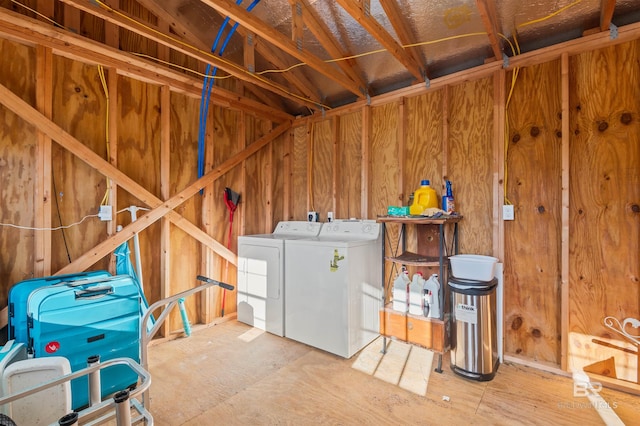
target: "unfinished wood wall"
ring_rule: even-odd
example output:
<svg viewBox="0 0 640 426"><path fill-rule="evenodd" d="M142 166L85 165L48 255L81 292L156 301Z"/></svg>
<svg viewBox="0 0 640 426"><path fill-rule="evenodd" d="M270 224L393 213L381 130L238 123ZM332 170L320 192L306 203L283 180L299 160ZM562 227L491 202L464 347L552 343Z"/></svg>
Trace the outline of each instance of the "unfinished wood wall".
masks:
<svg viewBox="0 0 640 426"><path fill-rule="evenodd" d="M423 179L429 179L440 196L447 178L453 182L456 208L465 217L460 225L460 251L494 256L504 250L504 346L507 356L560 367L567 355L567 368L576 369L600 360L611 351L594 343L593 339L607 340L628 348L621 338L602 326L603 317L610 314L621 319L640 316L639 280L640 236L640 142L638 41L571 57L569 72L563 75L560 59L520 69L506 110L503 161L494 127L496 119L494 104L505 103L506 99L495 99L496 93L510 93L514 71L508 72L503 80L486 77L449 85L413 97L397 98L322 118L310 118L294 124L297 151L294 160L294 203L310 199L322 218L335 204L337 217L362 217L372 219L385 213L388 205L407 205L409 195ZM615 349L619 372L636 371L636 360ZM499 209L503 202L514 204L516 220L502 223ZM563 77L570 86L570 113L563 116ZM562 295L562 264L570 266L568 298ZM569 228L568 256L563 255L562 229ZM338 162L331 166L330 155L336 132ZM569 192L569 215L563 216L563 189ZM571 134L562 136L563 120L568 120ZM343 160L346 152L352 152L357 164ZM304 209L296 209L293 219L304 219ZM398 240L392 229L388 236L392 247ZM571 179L567 190L562 184L563 173ZM332 184L339 188L332 198L327 197ZM495 81L505 81L505 87L496 91ZM568 157L563 157L563 144L568 144ZM563 310L568 309L568 319L562 319ZM563 354L563 343L567 344L569 353Z"/></svg>
<svg viewBox="0 0 640 426"><path fill-rule="evenodd" d="M465 216L460 225L460 252L498 255L503 252L505 295L505 353L527 360L576 368L609 354L593 338L626 344L602 326L603 315L639 318L640 196L640 96L639 43L635 41L569 57L567 70L559 58L520 69L505 116L495 106L504 105L514 71L457 80L413 96L401 96L298 121L288 131L243 161L175 210L226 246L230 217L222 197L226 186L242 195L235 217L230 247L235 252L237 235L270 232L280 219L305 220L307 211L333 212L337 218L375 218L392 205L405 205L421 179L429 179L440 195L446 179L452 180L458 210ZM119 75L114 86L116 107L113 164L156 197L166 199L195 181L199 99L182 94L163 95L169 88ZM108 185L103 175L53 142L50 155L36 130L5 107L0 107L0 221L33 227L48 221L55 227L95 212ZM106 97L95 66L52 55L50 50L0 39L0 82L34 107L43 88L50 88L51 119L99 156L105 158ZM234 283L235 267L174 225L163 219L140 233L145 288L151 302L195 285L194 275L199 272ZM71 230L51 232L49 268L40 268L43 243L35 230L0 227L2 298L13 283L59 269L103 240L113 229L94 218ZM276 127L270 120L237 110L213 106L208 113L206 169L211 171ZM186 301L190 318L209 323L221 313L221 291ZM98 40L105 39L106 26L82 14L65 17ZM121 31L119 43L123 49L156 53L155 44L140 45L134 36ZM115 196L118 210L141 202L120 187ZM500 222L499 206L505 201L515 205L516 221ZM636 361L614 352L621 371L634 370ZM40 198L42 174L51 171L50 197ZM226 314L235 311L234 293L226 295ZM178 331L181 326L175 314L166 332ZM123 211L115 221L126 226L131 217ZM108 268L109 258L98 259L94 268ZM503 119L509 131L495 130Z"/></svg>

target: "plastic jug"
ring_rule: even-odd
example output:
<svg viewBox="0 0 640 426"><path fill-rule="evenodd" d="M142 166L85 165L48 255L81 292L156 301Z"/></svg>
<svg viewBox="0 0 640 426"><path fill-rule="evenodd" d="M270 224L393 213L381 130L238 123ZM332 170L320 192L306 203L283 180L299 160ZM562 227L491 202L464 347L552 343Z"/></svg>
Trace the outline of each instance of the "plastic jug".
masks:
<svg viewBox="0 0 640 426"><path fill-rule="evenodd" d="M407 307L409 285L411 281L409 277L408 271L405 269L400 273L394 281L393 287L392 304L393 310L399 311L405 313L407 312L408 306Z"/></svg>
<svg viewBox="0 0 640 426"><path fill-rule="evenodd" d="M433 188L430 187L430 180L421 180L421 186L414 193L413 201L410 207L410 215L421 215L425 209L430 208L438 208L438 200L436 192Z"/></svg>
<svg viewBox="0 0 640 426"><path fill-rule="evenodd" d="M417 273L413 275L413 278L410 284L409 295L409 313L415 315L423 315L423 303L424 299L423 295L424 281L423 276L421 272L417 272Z"/></svg>

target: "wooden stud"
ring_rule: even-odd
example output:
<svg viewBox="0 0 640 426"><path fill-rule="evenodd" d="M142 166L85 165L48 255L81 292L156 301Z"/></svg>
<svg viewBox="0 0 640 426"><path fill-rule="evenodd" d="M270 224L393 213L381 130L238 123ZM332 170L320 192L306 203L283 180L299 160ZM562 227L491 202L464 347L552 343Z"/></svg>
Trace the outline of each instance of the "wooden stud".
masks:
<svg viewBox="0 0 640 426"><path fill-rule="evenodd" d="M333 152L332 165L333 172L332 181L332 205L331 209L335 215L339 208L339 192L340 190L339 185L341 173L341 169L339 161L340 157L340 117L338 116L331 119L331 124Z"/></svg>
<svg viewBox="0 0 640 426"><path fill-rule="evenodd" d="M34 193L35 221L35 228L51 229L51 174L52 140L44 132L39 132L37 144L35 189ZM38 110L49 120L52 116L52 77L53 55L52 50L38 45L36 53L36 84L36 102ZM51 275L51 231L35 232L34 249L34 274L39 277Z"/></svg>
<svg viewBox="0 0 640 426"><path fill-rule="evenodd" d="M569 335L569 271L570 254L569 237L569 224L570 216L569 207L570 160L569 156L570 150L570 104L569 93L570 81L569 56L566 52L561 58L562 96L562 146L561 150L562 174L561 180L562 182L561 243L561 301L561 369L567 371L568 367L569 345L568 339Z"/></svg>
<svg viewBox="0 0 640 426"><path fill-rule="evenodd" d="M406 159L406 131L407 125L406 102L405 98L401 98L398 102L398 117L397 136L398 170L398 201L400 206L404 205L405 194L404 191L404 166Z"/></svg>
<svg viewBox="0 0 640 426"><path fill-rule="evenodd" d="M494 90L494 140L493 149L495 154L493 168L494 172L493 187L493 192L494 196L493 203L493 252L495 257L504 260L504 247L505 243L504 238L504 222L502 219L502 205L504 204L505 192L504 179L506 155L505 148L506 86L506 74L505 70L495 71L493 80Z"/></svg>
<svg viewBox="0 0 640 426"><path fill-rule="evenodd" d="M107 70L107 88L109 95L109 120L107 124L107 128L109 140L109 149L107 153L108 161L113 167L117 168L118 164L117 160L118 156L118 114L119 110L118 103L118 77L117 70L111 68ZM107 177L109 185L107 189L110 203L114 216L118 206L117 200L118 188L117 183ZM112 236L117 230L117 222L114 218L114 220L107 222L107 235ZM112 256L112 260L108 270L115 274L115 256Z"/></svg>
<svg viewBox="0 0 640 426"><path fill-rule="evenodd" d="M370 163L371 159L370 146L371 126L372 128L371 107L369 106L364 106L362 110L362 159L361 182L361 218L368 218L368 213L369 185Z"/></svg>
<svg viewBox="0 0 640 426"><path fill-rule="evenodd" d="M171 99L170 88L166 85L161 87L160 124L160 190L162 199L167 201L170 197L170 181L171 177L170 168L171 146ZM165 298L171 296L171 284L170 280L171 274L171 222L166 218L161 218L160 253L160 297ZM162 336L169 336L171 329L171 315L168 315L162 327Z"/></svg>
<svg viewBox="0 0 640 426"><path fill-rule="evenodd" d="M292 129L284 135L283 169L284 178L283 179L283 219L288 220L292 219L293 212L291 207L293 191L292 190L292 185L293 169L292 165L293 147L293 129Z"/></svg>

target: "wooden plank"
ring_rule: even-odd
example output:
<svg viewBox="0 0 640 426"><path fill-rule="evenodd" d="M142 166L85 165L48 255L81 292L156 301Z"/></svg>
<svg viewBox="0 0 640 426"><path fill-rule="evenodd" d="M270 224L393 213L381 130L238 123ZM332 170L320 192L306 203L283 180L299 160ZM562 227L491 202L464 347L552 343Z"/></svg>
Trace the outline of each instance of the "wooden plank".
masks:
<svg viewBox="0 0 640 426"><path fill-rule="evenodd" d="M339 207L339 200L340 188L339 183L341 179L342 170L339 161L341 155L340 132L340 117L335 117L330 119L331 125L331 136L332 150L331 154L332 164L331 163L332 171L331 198L332 204L329 211L333 212L335 214ZM319 220L323 221L323 217ZM328 221L328 216L326 220Z"/></svg>
<svg viewBox="0 0 640 426"><path fill-rule="evenodd" d="M334 213L336 218L349 218L357 216L361 210L361 202L363 183L361 179L364 164L362 160L362 128L363 120L361 111L356 111L340 117L339 136L340 143L338 164L341 168L338 179L338 185L340 189L338 193L337 207Z"/></svg>
<svg viewBox="0 0 640 426"><path fill-rule="evenodd" d="M369 197L371 185L370 178L372 163L371 165L371 160L372 116L372 112L370 106L364 106L362 109L362 121L361 146L362 163L361 172L361 206L360 213L361 217L365 218L369 217Z"/></svg>
<svg viewBox="0 0 640 426"><path fill-rule="evenodd" d="M479 79L450 87L448 175L454 188L456 210L464 216L464 224L459 240L460 252L490 255L493 251L492 243L493 237L492 223L493 187L493 172L492 167L494 155L492 139L493 133L493 78Z"/></svg>
<svg viewBox="0 0 640 426"><path fill-rule="evenodd" d="M407 109L405 104L406 102L404 98L401 98L398 103L398 110L397 141L398 164L397 187L398 199L392 204L400 206L404 205L403 200L405 199L404 186L404 167L407 161L406 154L407 115Z"/></svg>
<svg viewBox="0 0 640 426"><path fill-rule="evenodd" d="M309 151L308 148L308 137L307 125L302 126L293 127L292 168L291 184L292 190L292 200L299 200L292 205L291 212L289 219L296 220L306 220L306 216L308 209L308 167L307 169Z"/></svg>
<svg viewBox="0 0 640 426"><path fill-rule="evenodd" d="M172 102L170 88L165 85L160 88L160 195L162 199L169 199L171 195L171 144L172 126L177 120L171 120L171 114ZM171 225L168 219L162 218L160 224L160 229L159 296L162 300L180 291L172 292L171 286L172 280L172 242ZM162 336L168 336L172 328L173 317L170 314L165 320L160 331ZM182 246L176 253L180 253L184 250ZM184 116L190 117L189 113ZM182 111L189 112L182 109L178 109Z"/></svg>
<svg viewBox="0 0 640 426"><path fill-rule="evenodd" d="M610 315L620 318L640 318L640 290L635 277L640 276L638 257L640 250L640 224L637 213L640 196L640 123L632 118L637 114L640 94L640 70L631 64L639 60L640 44L637 40L630 43L609 47L570 58L569 66L572 76L569 89L571 134L569 150L570 168L569 191L569 334L589 336L603 340L604 336L619 339L602 324L603 317ZM586 347L575 344L569 340L568 362L572 369L601 359L593 359Z"/></svg>
<svg viewBox="0 0 640 426"><path fill-rule="evenodd" d="M203 188L216 180L234 167L244 159L254 154L284 132L288 127L288 123L280 125L269 134L255 142L244 150L230 158L210 172L167 200L162 202L136 221L124 227L122 231L102 242L70 264L60 270L56 274L62 274L73 271L84 270L95 263L98 259L114 250L118 245L132 237L134 233L138 232L148 227L180 205L186 200L197 193ZM186 219L182 218L175 222L180 227ZM237 261L230 255L232 263Z"/></svg>
<svg viewBox="0 0 640 426"><path fill-rule="evenodd" d="M222 14L229 17L260 36L262 38L273 44L292 56L307 64L311 68L338 84L338 85L347 89L357 96L361 98L363 97L358 85L350 79L346 77L335 68L317 57L311 54L306 49L298 49L297 45L276 29L268 25L252 14L228 0L200 0L204 3L217 10Z"/></svg>
<svg viewBox="0 0 640 426"><path fill-rule="evenodd" d="M568 371L568 363L569 309L569 278L570 246L569 242L570 232L570 195L569 191L570 183L570 116L570 71L568 54L564 54L561 59L562 120L561 124L562 144L561 152L562 174L561 179L562 183L561 242L561 277L560 307L561 353L560 365L563 370Z"/></svg>
<svg viewBox="0 0 640 426"><path fill-rule="evenodd" d="M54 123L48 120L5 87L0 84L0 103L11 107L13 111L48 135L60 145L71 152L106 176L113 180L137 198L142 203L148 205L158 205L163 202L119 170L112 166ZM235 263L235 255L197 227L177 213L167 211L167 215L172 222L190 234L199 241L207 245L231 261ZM244 152L247 156L252 154L254 150L248 149ZM242 154L239 159L234 157L234 161L241 161ZM119 236L117 241L124 241L129 238L122 240ZM288 124L280 127L288 127Z"/></svg>
<svg viewBox="0 0 640 426"><path fill-rule="evenodd" d="M313 130L311 152L309 164L309 168L311 179L311 185L310 189L312 202L310 206L310 211L317 211L321 220L325 220L326 216L326 212L333 209L332 186L333 188L333 161L332 154L333 148L331 123L331 119L313 124Z"/></svg>
<svg viewBox="0 0 640 426"><path fill-rule="evenodd" d="M36 179L34 187L35 227L44 230L35 233L34 250L35 263L34 268L35 275L39 277L51 275L51 231L47 230L51 227L51 189L52 185L51 178L51 162L52 148L51 139L39 131L36 154ZM52 119L52 90L53 56L51 50L39 46L37 50L36 67L36 107L45 117Z"/></svg>
<svg viewBox="0 0 640 426"><path fill-rule="evenodd" d="M149 29L147 24L142 24L137 20L105 5L101 7L96 5L78 0L59 0L65 3L117 25L121 28L125 29L124 36L120 41L121 45L137 46L136 52L149 55L153 49L152 42L161 44L198 60L216 67L238 78L278 94L299 104L311 108L316 108L316 103L307 100L300 96L292 96L286 88L275 82L261 77L251 72L244 67L227 60L223 60L221 57L210 52L201 50L174 38L169 34L165 34L155 30ZM134 52L133 48L128 50Z"/></svg>
<svg viewBox="0 0 640 426"><path fill-rule="evenodd" d="M558 60L520 70L508 111L509 131L506 155L507 194L515 210L515 221L504 222L505 234L504 280L505 326L505 352L559 365L561 348L559 339L560 331L560 275L562 158L561 153L561 65Z"/></svg>
<svg viewBox="0 0 640 426"><path fill-rule="evenodd" d="M22 15L0 8L0 34L30 43L39 44L53 49L54 54L61 55L90 64L101 64L105 66L117 68L120 74L157 84L169 84L174 91L180 91L200 98L203 81L141 59L133 55L124 53L116 49L107 47L103 44L61 30L50 26L45 26ZM291 120L292 116L274 108L266 107L258 102L242 97L223 89L213 88L212 93L212 99L215 104L270 118L274 120Z"/></svg>
<svg viewBox="0 0 640 426"><path fill-rule="evenodd" d="M371 171L369 178L369 187L370 193L369 202L367 214L364 218L374 218L381 214L385 214L389 205L396 205L399 192L397 186L399 170L398 163L397 138L397 131L399 115L397 103L393 103L371 109L370 154L369 158Z"/></svg>
<svg viewBox="0 0 640 426"><path fill-rule="evenodd" d="M494 140L493 149L496 154L494 158L493 171L494 169L493 190L494 197L493 200L493 256L503 260L505 255L504 240L504 222L502 219L502 205L505 204L505 188L504 184L505 170L505 131L506 109L506 71L495 71L494 78L494 117L493 126Z"/></svg>
<svg viewBox="0 0 640 426"><path fill-rule="evenodd" d="M54 55L52 64L53 76L53 95L52 114L59 128L73 135L75 140L87 151L98 157L106 164L107 150L105 137L107 127L106 118L107 114L106 99L98 73L97 67L87 65ZM54 215L52 221L53 226L66 226L79 222L82 218L98 214L98 209L108 189L104 175L56 143L51 149L51 176L55 199L53 200ZM106 222L95 219L85 221L74 226L51 233L51 270L55 271L72 261L107 236ZM97 269L107 269L109 259L97 259Z"/></svg>
<svg viewBox="0 0 640 426"><path fill-rule="evenodd" d="M399 62L415 77L417 81L424 81L424 71L420 63L413 58L386 30L370 13L366 13L362 4L348 0L337 0L337 2L365 29Z"/></svg>

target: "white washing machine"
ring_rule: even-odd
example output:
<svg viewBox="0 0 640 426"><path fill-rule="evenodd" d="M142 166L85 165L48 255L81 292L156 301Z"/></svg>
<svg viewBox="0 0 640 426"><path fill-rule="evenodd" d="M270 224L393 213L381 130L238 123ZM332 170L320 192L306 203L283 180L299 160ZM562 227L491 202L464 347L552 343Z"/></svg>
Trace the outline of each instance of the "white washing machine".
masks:
<svg viewBox="0 0 640 426"><path fill-rule="evenodd" d="M380 224L371 220L325 222L318 237L301 240L289 240L285 242L286 249L285 272L286 285L285 290L285 337L295 340L349 359L379 335L379 313L381 306L381 291L382 261Z"/></svg>
<svg viewBox="0 0 640 426"><path fill-rule="evenodd" d="M285 276L284 272L285 250L285 241L297 239L314 237L319 234L322 224L317 222L285 221L278 223L272 234L247 235L238 237L237 298L237 320L280 336L284 336L284 296Z"/></svg>

